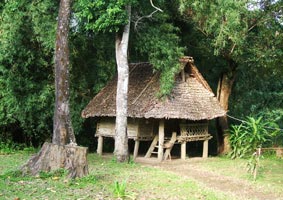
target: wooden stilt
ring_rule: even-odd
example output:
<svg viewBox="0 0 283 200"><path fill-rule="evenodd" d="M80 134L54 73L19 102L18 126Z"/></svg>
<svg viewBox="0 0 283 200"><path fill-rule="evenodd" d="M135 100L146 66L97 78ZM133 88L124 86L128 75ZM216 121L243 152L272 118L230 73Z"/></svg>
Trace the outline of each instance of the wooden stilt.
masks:
<svg viewBox="0 0 283 200"><path fill-rule="evenodd" d="M185 141L181 143L181 159L184 160L186 159L186 142Z"/></svg>
<svg viewBox="0 0 283 200"><path fill-rule="evenodd" d="M160 161L160 163L163 159L163 152L164 136L164 119L161 119L159 122L159 139L158 154L158 161Z"/></svg>
<svg viewBox="0 0 283 200"><path fill-rule="evenodd" d="M103 136L99 136L98 139L97 154L101 156L103 152Z"/></svg>
<svg viewBox="0 0 283 200"><path fill-rule="evenodd" d="M138 152L140 141L139 140L135 140L135 144L134 149L133 159L134 159L138 156Z"/></svg>
<svg viewBox="0 0 283 200"><path fill-rule="evenodd" d="M203 155L202 156L203 158L207 158L208 156L208 140L204 140L203 145Z"/></svg>

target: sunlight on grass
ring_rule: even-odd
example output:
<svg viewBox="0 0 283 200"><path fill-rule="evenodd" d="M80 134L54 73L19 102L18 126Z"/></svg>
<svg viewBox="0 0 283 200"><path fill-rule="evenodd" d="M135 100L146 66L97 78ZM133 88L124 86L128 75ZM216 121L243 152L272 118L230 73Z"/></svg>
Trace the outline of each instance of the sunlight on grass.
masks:
<svg viewBox="0 0 283 200"><path fill-rule="evenodd" d="M166 172L158 168L144 166L140 164L132 163L118 163L111 157L100 157L95 154L89 154L88 158L90 174L84 178L72 180L66 179L64 172L56 173L45 173L41 176L35 177L23 177L19 174L11 172L27 160L29 156L28 154L14 154L12 155L2 155L2 161L0 165L0 199L13 199L17 198L24 199L116 199L117 195L117 190L115 195L115 182L117 187L117 183L121 184L125 184L121 195L124 194L124 199L212 199L236 199L233 196L216 191L186 177L179 176L172 172ZM215 172L228 176L234 176L249 181L246 173L242 166L244 166L245 160L231 160L227 158L211 158L194 163L196 167ZM271 184L271 187L277 188L276 183L279 186L282 180L283 174L279 166L283 164L282 160L262 160L263 167L257 184Z"/></svg>
<svg viewBox="0 0 283 200"><path fill-rule="evenodd" d="M261 190L278 194L283 194L283 159L275 158L277 157L268 156L260 159L260 166L257 179L256 181L253 181L252 175L247 172L247 159L236 159L232 160L227 157L218 157L210 158L202 162L195 164L199 167L205 170L211 171L216 173L222 175L233 177L243 180L247 181L256 186Z"/></svg>

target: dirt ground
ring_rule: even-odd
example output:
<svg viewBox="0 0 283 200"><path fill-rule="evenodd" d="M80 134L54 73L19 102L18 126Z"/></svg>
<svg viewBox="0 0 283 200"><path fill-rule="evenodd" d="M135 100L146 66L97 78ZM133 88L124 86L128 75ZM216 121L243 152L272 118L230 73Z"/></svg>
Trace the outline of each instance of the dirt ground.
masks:
<svg viewBox="0 0 283 200"><path fill-rule="evenodd" d="M233 196L237 199L248 199L271 200L283 200L283 196L276 196L271 193L264 193L261 189L250 184L249 182L232 177L220 175L214 172L208 171L201 169L197 169L194 164L196 162L200 162L201 158L192 158L185 160L178 159L174 159L160 163L156 162L156 158L149 159L145 159L142 157L138 157L135 161L144 165L151 166L175 173L175 174L195 180L199 183L205 186L214 190L222 192Z"/></svg>

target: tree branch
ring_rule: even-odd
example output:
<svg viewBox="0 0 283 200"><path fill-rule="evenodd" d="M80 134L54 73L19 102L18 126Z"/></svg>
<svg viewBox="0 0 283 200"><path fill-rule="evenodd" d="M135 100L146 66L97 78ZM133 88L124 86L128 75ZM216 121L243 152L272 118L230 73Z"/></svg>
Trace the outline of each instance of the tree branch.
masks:
<svg viewBox="0 0 283 200"><path fill-rule="evenodd" d="M140 17L133 23L135 24L134 27L136 31L137 29L138 24L142 19L147 18L151 18L153 15L154 14L159 11L159 12L163 12L164 11L154 5L153 2L153 0L150 0L151 6L156 9L157 10L155 10L151 13L148 15Z"/></svg>
<svg viewBox="0 0 283 200"><path fill-rule="evenodd" d="M159 11L157 10L154 11L148 15L140 17L134 22L134 27L136 31L137 29L138 24L142 19L147 18L151 18L153 15L154 14Z"/></svg>
<svg viewBox="0 0 283 200"><path fill-rule="evenodd" d="M152 0L150 0L151 6L155 8L157 10L161 12L162 12L164 11L154 5Z"/></svg>

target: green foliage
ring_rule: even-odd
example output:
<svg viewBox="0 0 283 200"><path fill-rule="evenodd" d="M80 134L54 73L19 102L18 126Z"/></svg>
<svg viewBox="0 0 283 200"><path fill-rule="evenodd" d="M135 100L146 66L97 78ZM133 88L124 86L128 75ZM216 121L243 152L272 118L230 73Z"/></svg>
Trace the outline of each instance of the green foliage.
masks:
<svg viewBox="0 0 283 200"><path fill-rule="evenodd" d="M214 48L214 55L229 55L235 57L243 54L243 47L245 44L245 38L249 28L248 21L248 11L246 7L246 1L223 0L209 1L181 1L181 5L180 8L183 13L186 9L190 10L189 14L191 18L195 23L196 28L198 28L209 40L210 45Z"/></svg>
<svg viewBox="0 0 283 200"><path fill-rule="evenodd" d="M174 24L170 22L168 14L164 13L163 14L159 14L151 21L146 21L139 25L138 30L135 41L136 41L136 51L140 52L148 57L150 63L154 66L155 70L159 71L161 72L160 81L160 86L159 95L160 97L168 95L171 91L175 80L175 76L180 70L180 64L179 60L184 54L185 48L179 45L180 39L177 34L179 30Z"/></svg>
<svg viewBox="0 0 283 200"><path fill-rule="evenodd" d="M260 76L265 75L269 76L274 73L282 75L282 64L283 46L282 33L283 27L279 20L282 19L282 1L269 1L261 2L239 0L241 1L227 0L203 1L180 0L180 9L183 13L184 19L187 23L192 23L193 27L193 31L189 40L193 40L198 41L192 44L197 47L191 50L200 57L201 61L206 63L211 69L207 69L209 74L213 73L218 76L230 69L218 61L225 60L234 60L237 64L237 72L240 72L239 78L244 74L251 73L253 78L256 74ZM244 86L248 86L247 79L235 80ZM258 78L256 82L265 83ZM245 89L240 92L248 92L249 90ZM241 102L246 102L240 96ZM263 68L266 72L262 74Z"/></svg>
<svg viewBox="0 0 283 200"><path fill-rule="evenodd" d="M125 11L125 6L134 2L130 0L118 0L120 1L112 0L108 0L106 1L102 0L96 1L80 0L75 4L76 10L76 16L78 20L85 23L85 27L89 30L92 30L106 32L118 32L123 26L127 24L127 18L128 20L126 9Z"/></svg>
<svg viewBox="0 0 283 200"><path fill-rule="evenodd" d="M115 197L123 199L126 197L126 183L125 181L121 183L120 183L117 181L115 181L114 186L114 192L113 190Z"/></svg>
<svg viewBox="0 0 283 200"><path fill-rule="evenodd" d="M124 0L90 1L80 0L74 2L70 36L71 70L71 115L78 142L88 146L93 144L94 140L90 140L95 130L93 122L82 119L80 115L81 111L90 100L106 83L115 71L115 49L114 45L115 35L127 22L127 15L125 11L125 5L132 4L132 22L136 22L138 18L143 17L136 26L132 23L131 28L129 52L130 62L150 61L161 74L160 79L161 86L159 96L165 96L171 91L175 74L179 72L179 57L185 54L192 55L205 78L209 80L211 85L216 85L220 74L227 69L226 56L235 60L238 65L238 74L229 107L231 112L240 117L248 115L256 116L263 115L266 122L275 119L279 126L283 128L282 73L283 38L282 29L282 1L267 1L247 10L247 1L218 0L212 1L193 1L189 0L171 1L154 1L155 5L161 8L164 12L157 12L150 17L144 17L155 11L148 1ZM24 142L28 145L39 145L51 136L54 105L54 90L53 57L56 21L59 2L50 0L35 1L19 0L10 0L0 3L0 131L2 140ZM283 145L283 132L269 140L270 145ZM2 149L9 148L5 142ZM184 13L177 12L179 7Z"/></svg>
<svg viewBox="0 0 283 200"><path fill-rule="evenodd" d="M49 0L38 2L28 2L24 0L16 1L11 0L6 2L1 13L1 22L0 27L1 31L0 40L1 45L0 54L0 109L1 113L0 118L0 130L4 132L9 127L14 126L18 127L17 132L12 132L13 137L19 138L22 132L25 143L30 144L41 137L44 140L50 136L49 130L52 124L52 114L53 107L51 103L53 100L53 77L49 75L53 73L52 69L53 47L55 36L55 30L57 7L56 2ZM7 140L13 138L3 138Z"/></svg>
<svg viewBox="0 0 283 200"><path fill-rule="evenodd" d="M39 173L39 178L44 179L52 178L54 179L58 179L60 177L65 177L68 173L69 172L65 169L62 168L60 169L48 172L42 171Z"/></svg>
<svg viewBox="0 0 283 200"><path fill-rule="evenodd" d="M0 54L0 128L1 134L0 138L4 140L13 140L19 142L24 142L28 145L38 146L43 142L50 139L52 134L52 122L54 107L54 85L53 54L55 35L56 19L58 12L59 2L49 0L39 1L29 1L23 0L17 1L11 0L4 4L1 11L1 22L0 26L1 30L0 41L1 45ZM90 31L83 29L81 24L73 23L70 35L71 69L71 113L76 134L82 135L87 138L93 137L85 133L95 132L85 125L87 125L81 117L81 111L90 100L105 84L109 78L113 76L115 69L114 45L109 45L109 34L94 34ZM84 138L77 139L82 144L89 145L91 140L84 142Z"/></svg>
<svg viewBox="0 0 283 200"><path fill-rule="evenodd" d="M237 80L237 83L233 89L233 95L230 100L230 112L235 113L234 115L242 118L247 115L260 116L264 116L264 121L273 121L277 123L282 129L283 125L283 95L282 90L283 86L282 77L282 73L277 72L277 69L258 68L253 67L249 71L241 72L240 73ZM279 145L283 145L282 138L283 138L281 133L281 141L279 138L280 134L277 135L277 140L273 141Z"/></svg>
<svg viewBox="0 0 283 200"><path fill-rule="evenodd" d="M245 134L242 131L242 124L238 126L236 125L232 125L230 131L230 138L229 136L230 143L232 150L229 155L233 159L238 157L242 157L247 154L248 148L250 147L246 146L244 136L245 138Z"/></svg>
<svg viewBox="0 0 283 200"><path fill-rule="evenodd" d="M1 140L0 138L0 155L3 154L12 154L20 152L23 153L33 153L37 150L33 147L28 147L24 144L20 143L15 143L14 141L8 140Z"/></svg>
<svg viewBox="0 0 283 200"><path fill-rule="evenodd" d="M178 29L173 24L169 22L170 16L164 13L157 13L152 21L144 20L138 24L137 31L138 32L130 34L137 34L133 37L131 37L134 41L130 43L135 45L135 50L146 56L156 69L162 73L160 79L161 85L159 96L164 96L170 93L173 86L175 73L179 72L179 59L183 54L184 48L179 47L179 38L177 35ZM134 18L140 15L144 16L151 12L152 12L152 7L149 2L145 4L137 1L103 1L89 2L82 0L77 3L76 9L77 9L76 15L80 21L84 23L87 30L91 30L97 32L101 31L106 32L118 32L127 22L127 15L125 11L125 5L131 4L133 8L133 12Z"/></svg>
<svg viewBox="0 0 283 200"><path fill-rule="evenodd" d="M0 175L0 178L4 180L8 179L12 181L18 181L18 180L23 178L22 172L19 170L11 170L13 171L9 171L5 173Z"/></svg>
<svg viewBox="0 0 283 200"><path fill-rule="evenodd" d="M5 141L4 143L4 141L0 141L0 154L8 154L15 153L15 152L20 150L23 149L23 145L17 144L9 140Z"/></svg>
<svg viewBox="0 0 283 200"><path fill-rule="evenodd" d="M231 159L244 157L252 155L253 153L256 149L264 146L270 142L272 138L278 134L278 130L269 129L268 127L272 127L274 128L278 127L274 123L270 122L264 122L261 117L260 117L256 119L252 117L247 117L247 121L246 121L239 125L232 125L232 126L230 130L230 138L229 138L232 151L228 154L233 158Z"/></svg>
<svg viewBox="0 0 283 200"><path fill-rule="evenodd" d="M135 194L133 193L129 193L131 192L126 191L126 181L124 181L120 183L117 181L116 180L114 184L114 188L113 192L115 197L119 199L123 199L127 198L131 199L135 199Z"/></svg>
<svg viewBox="0 0 283 200"><path fill-rule="evenodd" d="M83 119L81 116L81 112L89 102L100 90L115 73L115 57L114 36L113 39L113 43L109 43L109 39L113 36L107 33L103 34L96 34L90 31L86 31L83 27L79 32L76 30L72 30L70 37L71 68L70 73L71 78L70 85L71 93L70 91L71 99L70 106L71 108L72 122L77 138L78 143L84 145L89 146L95 141L88 138L93 138L93 134L95 130L93 121Z"/></svg>
<svg viewBox="0 0 283 200"><path fill-rule="evenodd" d="M97 177L93 175L88 175L81 178L77 179L76 178L76 182L80 183L91 184L89 183L96 184L97 182Z"/></svg>

